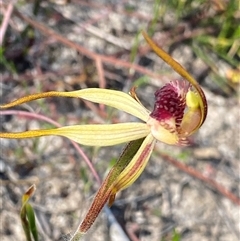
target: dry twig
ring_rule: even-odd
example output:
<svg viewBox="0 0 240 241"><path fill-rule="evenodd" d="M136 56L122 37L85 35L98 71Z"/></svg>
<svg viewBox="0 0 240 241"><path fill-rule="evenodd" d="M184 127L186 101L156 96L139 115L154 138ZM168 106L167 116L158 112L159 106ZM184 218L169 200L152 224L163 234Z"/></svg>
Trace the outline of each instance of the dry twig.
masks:
<svg viewBox="0 0 240 241"><path fill-rule="evenodd" d="M240 206L240 198L238 197L230 191L220 184L212 179L204 175L192 167L185 164L176 160L170 156L158 150L157 151L157 152L161 157L172 165L176 167L182 171L195 178L202 181L214 190L221 194L230 200L234 203Z"/></svg>

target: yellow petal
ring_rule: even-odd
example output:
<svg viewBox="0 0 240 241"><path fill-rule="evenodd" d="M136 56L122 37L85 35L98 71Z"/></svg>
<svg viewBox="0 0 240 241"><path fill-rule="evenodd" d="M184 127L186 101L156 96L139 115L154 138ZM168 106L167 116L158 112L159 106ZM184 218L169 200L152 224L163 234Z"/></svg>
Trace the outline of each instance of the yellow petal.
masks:
<svg viewBox="0 0 240 241"><path fill-rule="evenodd" d="M149 134L144 140L141 146L133 158L130 162L124 169L117 178L113 185L112 190L110 197L115 195L119 190L122 190L132 185L141 174L145 168L147 164L152 152L156 142L156 139L151 135L153 134Z"/></svg>
<svg viewBox="0 0 240 241"><path fill-rule="evenodd" d="M76 235L85 234L92 225L100 212L108 200L110 206L114 200L115 195L118 191L127 187L133 183L137 179L144 169L149 159L153 149L156 141L150 133L145 139L140 139L130 142L125 148L123 152L116 163L111 170L98 191L83 221L78 228Z"/></svg>
<svg viewBox="0 0 240 241"><path fill-rule="evenodd" d="M128 94L125 93L120 91L105 89L89 88L91 89L84 89L79 91L75 91L75 97L79 97L93 102L107 105L118 109L126 112L134 116L135 116L144 121L146 121L148 117L149 113L149 111Z"/></svg>
<svg viewBox="0 0 240 241"><path fill-rule="evenodd" d="M67 126L59 128L54 129L34 130L24 132L16 133L0 133L0 138L12 138L10 139L28 138L46 136L52 135L63 136L68 138L78 143L83 145L94 146L109 146L131 141L134 140L139 139L146 136L150 133L150 128L144 123L118 123L120 124L96 125L81 125Z"/></svg>
<svg viewBox="0 0 240 241"><path fill-rule="evenodd" d="M203 91L198 83L184 68L169 55L162 49L154 43L154 41L148 36L146 32L143 31L142 33L145 39L157 55L161 58L169 65L179 74L185 79L189 81L195 88L197 92L197 95L199 95L199 102L201 114L201 118L199 123L196 129L197 129L202 125L206 118L207 112L207 103L205 95Z"/></svg>
<svg viewBox="0 0 240 241"><path fill-rule="evenodd" d="M70 92L58 92L54 91L37 94L30 95L19 99L8 104L2 105L0 107L3 109L12 107L34 100L42 98L51 97L66 97L81 98L93 102L110 106L126 112L144 121L146 121L149 115L149 111L128 94L120 91L106 89L94 88L89 88Z"/></svg>
<svg viewBox="0 0 240 241"><path fill-rule="evenodd" d="M77 234L81 233L82 234L87 232L88 230L92 225L99 214L103 207L109 199L109 204L114 201L115 195L112 195L113 185L117 178L130 162L142 144L144 139L142 138L143 139L134 140L127 144L123 151L118 160L112 168L105 179L98 191L84 219L78 228L78 232L75 233Z"/></svg>

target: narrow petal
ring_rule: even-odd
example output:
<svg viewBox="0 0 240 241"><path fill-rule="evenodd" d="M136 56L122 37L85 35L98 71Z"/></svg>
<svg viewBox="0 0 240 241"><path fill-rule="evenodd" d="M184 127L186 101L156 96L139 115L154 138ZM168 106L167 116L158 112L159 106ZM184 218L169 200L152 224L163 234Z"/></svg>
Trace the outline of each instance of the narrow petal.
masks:
<svg viewBox="0 0 240 241"><path fill-rule="evenodd" d="M116 163L111 170L98 191L83 221L80 225L73 238L76 236L80 236L88 231L88 230L92 225L102 209L108 200L110 206L115 198L116 193L132 184L140 175L144 169L149 159L153 149L156 141L150 133L145 139L141 139L130 142L125 148L123 152Z"/></svg>
<svg viewBox="0 0 240 241"><path fill-rule="evenodd" d="M125 93L120 91L105 89L89 88L91 89L84 89L79 91L75 91L75 97L79 97L93 102L107 105L123 111L135 116L144 121L146 121L148 117L149 113L149 111L128 94Z"/></svg>
<svg viewBox="0 0 240 241"><path fill-rule="evenodd" d="M127 144L115 165L113 166L111 170L108 174L98 191L83 221L80 225L76 233L75 234L77 235L86 233L88 230L92 225L102 209L109 199L110 198L112 198L111 194L113 187L113 185L118 177L130 162L142 144L142 143L144 139L142 138L131 142Z"/></svg>
<svg viewBox="0 0 240 241"><path fill-rule="evenodd" d="M149 134L144 140L141 146L129 164L128 164L117 178L113 185L112 189L111 196L114 196L117 192L126 188L133 184L136 180L141 174L145 168L147 164L152 152L156 142L156 139L151 135L153 134Z"/></svg>
<svg viewBox="0 0 240 241"><path fill-rule="evenodd" d="M144 123L118 123L120 124L96 125L81 125L67 126L59 128L54 129L32 130L24 132L16 133L0 133L0 138L9 138L11 139L28 138L46 136L52 135L63 136L68 138L78 143L83 145L94 146L109 146L127 142L145 137L150 133L150 128Z"/></svg>
<svg viewBox="0 0 240 241"><path fill-rule="evenodd" d="M199 97L199 103L201 114L201 119L197 127L197 129L202 125L206 118L207 112L207 103L205 95L203 91L198 83L184 68L169 55L162 49L154 43L154 41L148 36L146 32L143 31L142 33L145 39L157 55L161 58L169 65L179 74L185 79L189 81L195 88Z"/></svg>
<svg viewBox="0 0 240 241"><path fill-rule="evenodd" d="M2 109L13 107L30 101L42 98L51 97L65 97L80 98L96 103L107 105L118 109L126 112L144 121L146 121L148 117L149 113L147 109L139 103L132 97L130 95L120 91L106 89L94 88L88 88L80 90L69 92L58 92L54 91L37 94L30 95L25 97L23 97L8 104L2 105L0 107Z"/></svg>

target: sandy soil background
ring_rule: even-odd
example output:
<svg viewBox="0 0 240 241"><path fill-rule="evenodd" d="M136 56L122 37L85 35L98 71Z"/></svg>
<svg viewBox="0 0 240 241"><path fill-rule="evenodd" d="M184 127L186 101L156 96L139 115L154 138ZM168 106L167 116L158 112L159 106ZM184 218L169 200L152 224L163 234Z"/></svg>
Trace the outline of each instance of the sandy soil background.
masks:
<svg viewBox="0 0 240 241"><path fill-rule="evenodd" d="M129 188L119 193L113 206L103 211L84 240L96 241L171 241L231 241L240 240L240 213L239 206L205 182L178 169L162 156L163 152L218 183L239 198L239 125L240 121L239 102L239 87L230 74L234 67L206 48L207 56L213 61L214 66L196 54L196 50L206 47L197 44L197 37L206 34L217 36L221 30L217 25L202 24L204 17L217 16L226 11L229 1L220 1L226 8L222 10L215 1L192 1L191 9L170 8L164 0L157 6L158 1L102 1L72 1L66 2L42 1L36 15L33 14L34 1L14 1L14 9L9 19L4 44L1 90L1 102L5 103L30 93L53 90L72 90L90 87L104 87L128 92L133 85L137 85L139 98L149 109L153 108L155 91L170 80L179 79L179 76L150 50L139 33L141 29L153 28L155 41L168 52L188 70L201 84L208 100L209 110L207 120L199 131L192 139L192 145L185 147L174 147L158 143L146 169L138 180ZM21 206L21 196L32 184L36 184L37 189L31 201L36 213L40 240L67 240L68 234L74 231L86 212L99 186L83 159L67 139L56 137L45 137L37 139L15 140L1 139L1 154L0 165L1 187L0 235L2 241L26 241L21 225L19 214ZM12 109L44 115L63 125L77 124L134 121L133 117L109 108L102 110L97 106L90 106L77 99L52 98L37 101ZM123 145L105 148L81 147L92 162L99 175L103 178L122 150ZM49 123L21 115L15 111L7 115L1 114L1 126L3 131L15 132L33 129L53 127ZM101 56L111 56L114 61L108 61L96 62L92 57L63 42L43 29L39 28L38 23L42 23L78 45ZM132 61L143 69L135 69L119 64L115 60L125 61L128 65ZM10 10L8 1L1 3L3 13ZM155 22L154 15L157 8L158 12ZM240 60L236 53L233 59ZM34 20L33 24L24 17Z"/></svg>

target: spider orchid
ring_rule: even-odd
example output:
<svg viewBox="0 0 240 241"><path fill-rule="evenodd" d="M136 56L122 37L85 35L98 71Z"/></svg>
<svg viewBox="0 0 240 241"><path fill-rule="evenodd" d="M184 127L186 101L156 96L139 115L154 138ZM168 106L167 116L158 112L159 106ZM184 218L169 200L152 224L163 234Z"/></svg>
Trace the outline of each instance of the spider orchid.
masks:
<svg viewBox="0 0 240 241"><path fill-rule="evenodd" d="M194 78L179 64L174 60L165 52L155 44L147 34L143 31L143 36L154 51L160 57L185 79L172 81L155 92L155 103L154 110L151 112L142 105L137 96L134 88L127 94L120 91L92 88L69 92L58 92L52 91L23 97L8 104L0 106L1 109L8 108L34 100L41 98L52 97L72 97L79 98L96 103L107 105L128 113L140 119L143 122L136 122L112 124L84 125L65 126L60 128L39 130L32 130L19 133L0 133L0 138L28 138L52 135L64 136L82 145L97 146L109 146L119 144L125 142L129 142L126 146L115 165L111 169L98 191L84 219L73 236L71 240L79 240L82 235L85 234L92 225L106 203L111 206L114 201L116 193L130 186L140 175L143 171L149 159L155 145L157 141L172 145L187 145L188 137L198 130L204 122L207 114L207 102L204 94L201 88Z"/></svg>

